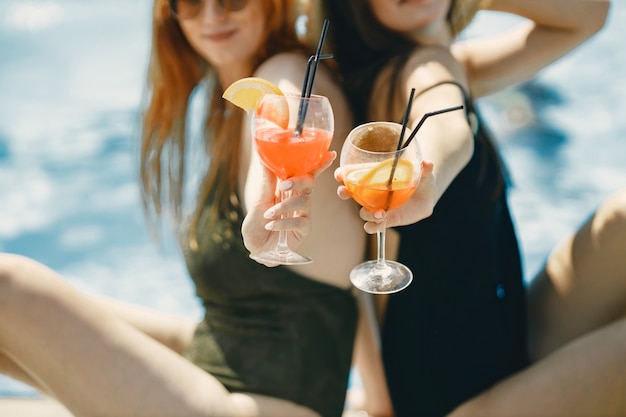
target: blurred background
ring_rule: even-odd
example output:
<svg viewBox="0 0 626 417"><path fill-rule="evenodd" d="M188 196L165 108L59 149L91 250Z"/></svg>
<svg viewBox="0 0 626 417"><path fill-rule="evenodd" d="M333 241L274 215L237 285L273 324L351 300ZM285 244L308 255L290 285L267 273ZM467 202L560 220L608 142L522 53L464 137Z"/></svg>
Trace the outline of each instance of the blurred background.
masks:
<svg viewBox="0 0 626 417"><path fill-rule="evenodd" d="M139 112L149 47L151 2L147 0L109 0L105 2L82 0L1 0L0 5L0 251L17 253L32 257L57 270L84 291L111 296L175 314L199 318L201 311L181 260L172 245L154 243L143 220L136 172ZM612 13L605 29L585 44L543 72L530 82L478 102L497 139L513 179L510 200L521 243L526 277L529 281L552 247L581 224L603 199L626 185L626 56L623 41L626 37L626 1L614 0ZM482 12L462 36L473 36L505 30L515 19ZM0 375L0 397L36 397L34 390Z"/></svg>

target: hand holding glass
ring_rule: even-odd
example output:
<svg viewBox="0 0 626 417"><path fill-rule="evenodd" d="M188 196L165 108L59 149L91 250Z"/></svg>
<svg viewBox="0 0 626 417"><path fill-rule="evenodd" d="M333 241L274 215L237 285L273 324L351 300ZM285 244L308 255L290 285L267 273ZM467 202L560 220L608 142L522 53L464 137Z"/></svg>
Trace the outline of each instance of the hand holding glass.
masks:
<svg viewBox="0 0 626 417"><path fill-rule="evenodd" d="M422 156L417 140L411 140L406 147L398 149L398 139L402 130L402 125L391 122L373 122L358 126L351 131L343 145L340 160L344 184L357 202L369 211L392 210L403 204L412 196L420 181L422 165ZM407 287L413 279L412 271L403 264L385 259L385 236L386 228L384 224L382 231L377 232L378 240L378 255L376 260L372 260L359 264L351 271L350 280L354 286L369 293L384 294L397 292ZM410 133L407 127L404 138Z"/></svg>
<svg viewBox="0 0 626 417"><path fill-rule="evenodd" d="M333 138L334 128L334 118L330 103L326 97L314 95L306 99L298 95L282 95L267 94L262 97L252 118L252 133L254 137L256 149L263 163L282 181L290 177L312 174L320 166ZM272 263L288 265L306 264L312 262L312 260L291 250L287 244L287 231L280 231L277 245L274 249L250 256L255 260ZM290 191L282 191L281 201L290 196Z"/></svg>

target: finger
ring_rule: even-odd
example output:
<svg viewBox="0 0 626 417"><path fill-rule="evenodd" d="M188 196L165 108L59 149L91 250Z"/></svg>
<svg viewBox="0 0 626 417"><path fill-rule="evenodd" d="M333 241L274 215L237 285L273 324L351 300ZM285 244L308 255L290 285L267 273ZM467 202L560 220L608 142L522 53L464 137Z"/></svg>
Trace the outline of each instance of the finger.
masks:
<svg viewBox="0 0 626 417"><path fill-rule="evenodd" d="M310 231L312 227L312 223L310 217L291 217L289 218L279 218L267 223L266 228L272 231L287 231L298 235L303 236L307 235Z"/></svg>
<svg viewBox="0 0 626 417"><path fill-rule="evenodd" d="M309 174L304 176L290 177L287 181L280 182L279 186L281 190L285 191L289 190L298 194L304 194L308 195L312 193L314 189L315 185L315 178ZM290 188L283 188L283 183L289 182Z"/></svg>
<svg viewBox="0 0 626 417"><path fill-rule="evenodd" d="M359 213L361 219L367 222L381 223L388 217L388 213L383 210L379 210L375 211L368 210L362 207Z"/></svg>
<svg viewBox="0 0 626 417"><path fill-rule="evenodd" d="M424 178L430 176L432 173L434 168L434 164L432 161L424 160L422 162L422 168L421 177Z"/></svg>
<svg viewBox="0 0 626 417"><path fill-rule="evenodd" d="M379 231L381 231L382 232L385 228L384 224L381 223L367 222L364 225L364 230L369 234L373 234Z"/></svg>
<svg viewBox="0 0 626 417"><path fill-rule="evenodd" d="M313 176L316 177L332 165L333 161L336 159L337 153L334 151L328 151L325 155L321 165L318 169L313 172Z"/></svg>
<svg viewBox="0 0 626 417"><path fill-rule="evenodd" d="M352 198L352 195L346 186L340 185L337 190L337 195L343 200L347 200Z"/></svg>
<svg viewBox="0 0 626 417"><path fill-rule="evenodd" d="M264 218L269 219L277 219L281 217L279 216L296 213L298 214L294 217L305 217L309 216L311 207L311 197L307 194L295 194L290 197L269 208L264 214Z"/></svg>
<svg viewBox="0 0 626 417"><path fill-rule="evenodd" d="M280 207L277 213L279 215L283 214L292 213L296 212L298 217L308 216L310 212L311 208L311 198L309 194L295 194L280 203Z"/></svg>
<svg viewBox="0 0 626 417"><path fill-rule="evenodd" d="M343 184L343 171L341 167L339 167L335 169L334 173L334 177L338 182Z"/></svg>
<svg viewBox="0 0 626 417"><path fill-rule="evenodd" d="M361 208L360 213L361 220L365 220L364 229L368 234L372 234L381 231L385 228L385 220L387 219L388 213L382 210L376 211L371 211Z"/></svg>

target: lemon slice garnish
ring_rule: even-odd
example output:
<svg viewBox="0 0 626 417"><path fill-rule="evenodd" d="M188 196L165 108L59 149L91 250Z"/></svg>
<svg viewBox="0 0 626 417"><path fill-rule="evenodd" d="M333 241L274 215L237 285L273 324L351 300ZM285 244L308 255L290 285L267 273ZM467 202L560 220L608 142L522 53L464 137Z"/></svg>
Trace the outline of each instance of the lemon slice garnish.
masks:
<svg viewBox="0 0 626 417"><path fill-rule="evenodd" d="M373 188L387 188L393 167L394 158L383 161L367 171L361 170L356 171L348 175L348 180L361 186ZM406 184L412 182L413 172L413 166L411 162L404 159L399 159L393 173L393 178L391 182L391 189L393 189L395 184Z"/></svg>

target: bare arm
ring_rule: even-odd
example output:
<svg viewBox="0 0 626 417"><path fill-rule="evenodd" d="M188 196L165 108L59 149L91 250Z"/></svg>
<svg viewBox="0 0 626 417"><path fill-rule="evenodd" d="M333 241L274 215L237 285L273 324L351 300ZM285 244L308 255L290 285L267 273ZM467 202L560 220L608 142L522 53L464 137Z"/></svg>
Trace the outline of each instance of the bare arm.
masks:
<svg viewBox="0 0 626 417"><path fill-rule="evenodd" d="M610 0L492 0L488 10L510 13L523 17L527 20L505 33L483 38L470 39L455 43L452 47L453 54L465 67L473 96L478 97L490 94L533 77L539 71L560 58L594 35L604 26L610 5Z"/></svg>
<svg viewBox="0 0 626 417"><path fill-rule="evenodd" d="M411 224L430 216L436 203L453 180L469 161L473 152L473 134L463 111L455 111L431 117L423 124L415 138L420 143L424 159L430 163L424 170L431 175L423 177L418 188L410 200L402 206L387 213L387 227ZM436 84L445 81L457 81L462 85L467 85L463 69L450 53L448 48L440 47L419 47L413 54L404 66L400 82L401 89L395 94L397 99L391 107L383 97L387 97L386 89L393 85L389 78L391 73L390 69L380 76L373 94L381 100L372 100L372 119L401 121L412 89L416 88L416 95L412 106L409 124L412 128L416 127L424 114L435 111L464 104L462 93L456 85L445 84L429 89ZM368 233L372 233L380 228L381 217L374 217L375 213L367 212L364 208L361 212L361 218L367 221L365 228ZM340 196L346 197L345 190L340 188Z"/></svg>
<svg viewBox="0 0 626 417"><path fill-rule="evenodd" d="M331 167L316 177L314 190L310 197L310 230L297 249L302 253L313 258L314 262L305 266L292 267L300 273L317 280L345 288L349 288L349 273L353 266L362 261L364 254L366 236L363 231L356 204L342 201L336 195L336 182L333 177L333 172L338 166L339 162L337 157ZM333 109L335 124L334 138L330 150L339 152L345 138L353 125L351 112L341 90L332 77L328 69L321 65L317 69L314 85L313 93L328 97ZM281 54L269 59L254 74L278 85L284 91L300 93L306 66L306 58L295 54ZM251 152L252 163L247 178L245 197L246 205L250 202L259 200L259 191L262 187L262 168L255 152ZM249 137L250 129L246 126L243 133Z"/></svg>

